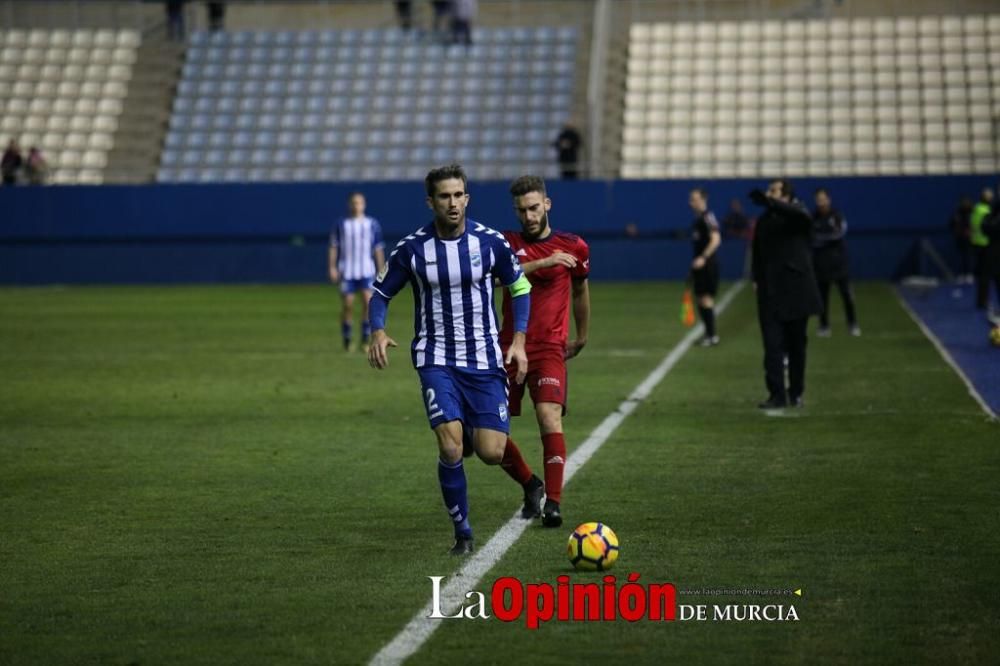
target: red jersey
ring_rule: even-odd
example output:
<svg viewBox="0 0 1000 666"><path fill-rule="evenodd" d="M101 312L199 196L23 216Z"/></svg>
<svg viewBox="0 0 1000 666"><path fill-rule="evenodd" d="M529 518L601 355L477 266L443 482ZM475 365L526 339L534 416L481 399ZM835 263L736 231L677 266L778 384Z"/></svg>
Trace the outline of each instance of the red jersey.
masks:
<svg viewBox="0 0 1000 666"><path fill-rule="evenodd" d="M570 233L553 230L549 236L543 239L531 241L525 239L520 232L504 231L504 235L522 264L546 258L558 250L576 256L577 264L573 269L560 265L536 270L526 275L532 286L529 324L526 339L527 347L557 347L564 350L568 339L572 279L587 279L589 272L589 247L583 239ZM503 325L500 338L501 346L507 348L513 339L513 318L510 293L504 289L503 304Z"/></svg>

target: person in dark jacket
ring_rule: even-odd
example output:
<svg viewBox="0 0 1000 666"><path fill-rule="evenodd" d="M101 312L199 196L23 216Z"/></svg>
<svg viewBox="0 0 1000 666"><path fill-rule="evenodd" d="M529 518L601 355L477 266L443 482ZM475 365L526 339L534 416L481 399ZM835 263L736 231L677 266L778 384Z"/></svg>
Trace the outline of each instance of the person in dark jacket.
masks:
<svg viewBox="0 0 1000 666"><path fill-rule="evenodd" d="M580 170L579 152L583 142L581 135L571 120L566 123L552 145L558 151L558 160L562 178L569 180L578 178Z"/></svg>
<svg viewBox="0 0 1000 666"><path fill-rule="evenodd" d="M208 17L209 31L216 32L224 30L226 3L221 1L209 2L206 4Z"/></svg>
<svg viewBox="0 0 1000 666"><path fill-rule="evenodd" d="M814 247L813 261L822 303L822 309L818 333L819 337L829 337L831 333L828 314L830 289L832 284L836 284L843 303L848 327L851 335L860 337L861 331L857 321L855 305L849 281L849 269L846 244L844 238L847 231L847 222L841 212L833 207L828 191L821 187L815 193L815 202L816 206L813 216Z"/></svg>
<svg viewBox="0 0 1000 666"><path fill-rule="evenodd" d="M807 210L794 196L792 185L787 180L779 179L771 182L766 193L756 189L750 193L751 201L765 209L757 221L752 246L752 272L764 349L765 381L769 397L758 406L763 409L782 408L790 404L799 408L803 403L808 318L821 311L821 302L812 262L812 220ZM784 362L788 358L788 386L786 390Z"/></svg>
<svg viewBox="0 0 1000 666"><path fill-rule="evenodd" d="M166 0L165 6L167 17L167 33L168 39L172 41L183 42L185 38L185 26L184 7L186 0Z"/></svg>
<svg viewBox="0 0 1000 666"><path fill-rule="evenodd" d="M983 279L986 285L986 301L988 306L989 294L989 284L991 280L997 295L998 313L1000 313L1000 205L996 201L991 205L991 213L985 217L981 224L981 232L989 241L987 246L983 249L982 260Z"/></svg>
<svg viewBox="0 0 1000 666"><path fill-rule="evenodd" d="M7 148L3 154L0 164L0 173L2 173L2 181L4 185L13 185L17 183L18 173L21 169L24 161L16 140L11 139L8 144Z"/></svg>
<svg viewBox="0 0 1000 666"><path fill-rule="evenodd" d="M970 284L973 282L972 275L972 249L970 241L970 219L973 207L972 199L963 197L949 219L949 229L952 235L958 257L957 281Z"/></svg>

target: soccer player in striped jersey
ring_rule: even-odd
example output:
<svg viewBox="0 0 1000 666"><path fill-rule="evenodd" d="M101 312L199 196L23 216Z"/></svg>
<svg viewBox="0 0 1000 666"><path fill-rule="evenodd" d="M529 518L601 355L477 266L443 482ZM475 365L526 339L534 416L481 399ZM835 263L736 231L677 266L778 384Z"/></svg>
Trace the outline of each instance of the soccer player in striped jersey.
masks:
<svg viewBox="0 0 1000 666"><path fill-rule="evenodd" d="M369 305L372 294L372 286L376 273L381 271L385 262L383 236L378 221L365 215L366 200L362 193L353 191L348 200L349 216L340 220L335 224L330 236L329 257L329 276L332 283L339 283L342 299L342 311L341 318L343 342L345 351L350 350L353 322L354 294L360 291L363 297L362 344L365 349L370 335L369 320Z"/></svg>
<svg viewBox="0 0 1000 666"><path fill-rule="evenodd" d="M382 369L388 365L388 348L398 346L385 332L388 303L407 283L412 287L415 311L411 359L419 375L427 417L438 441L438 474L445 505L454 527L456 541L450 552L458 556L474 551L463 462L463 423L471 428L474 450L486 464L523 465L523 461L510 460L516 450L505 450L509 430L507 365L515 364L514 381L522 382L528 366L524 346L530 308L530 286L511 247L500 233L465 217L469 198L466 175L459 165L451 165L431 170L425 180L427 203L434 216L433 222L404 237L390 254L385 268L376 279L370 311L372 336L368 359L373 368ZM498 323L493 304L494 277L512 293L512 341L504 356L498 342Z"/></svg>
<svg viewBox="0 0 1000 666"><path fill-rule="evenodd" d="M540 177L527 175L516 179L510 187L515 213L521 224L521 231L504 231L532 285L530 323L526 339L529 364L525 382L511 387L509 403L511 416L520 416L522 400L526 386L534 405L536 418L542 442L545 501L544 510L540 508L541 492L533 499L528 491L534 477L526 466L503 465L505 471L525 488L525 506L521 517L532 518L541 515L544 527L559 527L562 523L561 501L566 448L562 424L567 402L567 379L566 360L577 356L586 344L590 321L589 276L589 247L583 239L573 234L554 230L550 227L548 214L552 204L547 195L544 181ZM513 340L513 329L508 325L510 302L505 293L504 306L504 324L501 334L502 349ZM576 328L576 338L569 340L569 316L571 304ZM516 444L508 438L507 448L516 452ZM512 460L520 459L519 452Z"/></svg>

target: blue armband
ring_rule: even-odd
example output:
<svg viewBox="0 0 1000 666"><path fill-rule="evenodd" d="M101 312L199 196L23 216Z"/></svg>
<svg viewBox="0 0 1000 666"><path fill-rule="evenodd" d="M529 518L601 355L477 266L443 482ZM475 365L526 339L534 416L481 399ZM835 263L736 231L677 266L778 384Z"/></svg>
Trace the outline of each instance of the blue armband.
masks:
<svg viewBox="0 0 1000 666"><path fill-rule="evenodd" d="M369 306L369 321L372 331L377 330L384 329L386 324L386 319L389 300L376 290L372 295Z"/></svg>
<svg viewBox="0 0 1000 666"><path fill-rule="evenodd" d="M527 332L530 311L530 293L527 292L517 296L513 296L511 301L514 321L514 331L523 333Z"/></svg>

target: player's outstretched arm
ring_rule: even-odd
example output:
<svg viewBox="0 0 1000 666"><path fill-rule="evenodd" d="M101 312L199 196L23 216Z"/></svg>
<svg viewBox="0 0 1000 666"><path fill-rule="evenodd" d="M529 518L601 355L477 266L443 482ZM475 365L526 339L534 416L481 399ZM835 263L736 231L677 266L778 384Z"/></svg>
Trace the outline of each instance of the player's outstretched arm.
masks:
<svg viewBox="0 0 1000 666"><path fill-rule="evenodd" d="M372 332L369 348L368 359L371 367L381 370L388 366L388 347L398 347L396 342L385 333L384 329L377 329Z"/></svg>

